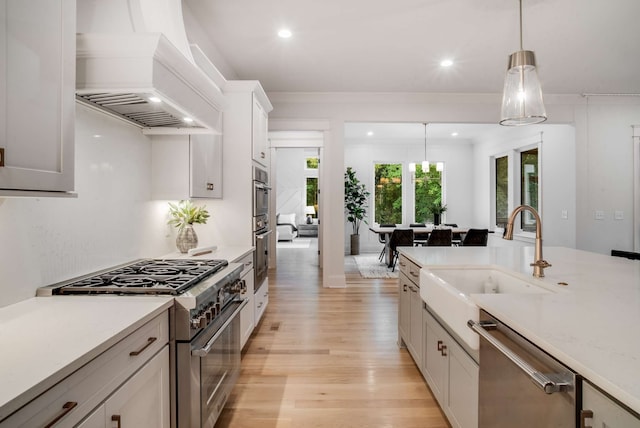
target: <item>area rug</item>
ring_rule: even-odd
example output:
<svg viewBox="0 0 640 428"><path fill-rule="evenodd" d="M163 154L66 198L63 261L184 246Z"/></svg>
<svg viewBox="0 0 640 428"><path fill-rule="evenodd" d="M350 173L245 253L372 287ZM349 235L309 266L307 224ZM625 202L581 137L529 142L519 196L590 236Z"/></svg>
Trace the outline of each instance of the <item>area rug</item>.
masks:
<svg viewBox="0 0 640 428"><path fill-rule="evenodd" d="M398 272L397 268L393 273L384 262L380 262L377 255L373 254L366 254L364 255L359 255L353 256L360 273L363 278L398 278Z"/></svg>
<svg viewBox="0 0 640 428"><path fill-rule="evenodd" d="M292 241L278 241L276 247L279 248L309 248L311 240L309 239L295 239Z"/></svg>

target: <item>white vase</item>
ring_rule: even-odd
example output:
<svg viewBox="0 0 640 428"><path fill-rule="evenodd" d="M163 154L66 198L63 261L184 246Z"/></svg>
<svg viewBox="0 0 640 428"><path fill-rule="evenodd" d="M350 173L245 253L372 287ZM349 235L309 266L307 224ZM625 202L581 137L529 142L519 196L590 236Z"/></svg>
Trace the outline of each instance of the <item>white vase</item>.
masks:
<svg viewBox="0 0 640 428"><path fill-rule="evenodd" d="M192 224L186 224L183 228L179 230L176 240L176 245L181 253L187 253L189 249L197 247L198 239Z"/></svg>

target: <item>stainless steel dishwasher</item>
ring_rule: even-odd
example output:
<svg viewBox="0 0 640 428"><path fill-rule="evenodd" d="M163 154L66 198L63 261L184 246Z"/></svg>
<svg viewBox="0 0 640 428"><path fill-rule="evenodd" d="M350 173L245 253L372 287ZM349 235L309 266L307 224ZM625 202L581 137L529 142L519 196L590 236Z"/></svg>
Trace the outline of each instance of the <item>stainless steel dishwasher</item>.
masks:
<svg viewBox="0 0 640 428"><path fill-rule="evenodd" d="M579 376L485 311L480 311L480 322L468 321L469 327L480 335L479 408L479 428L512 427L526 428L553 427L561 428L566 427L575 428L579 403L576 399L581 384Z"/></svg>

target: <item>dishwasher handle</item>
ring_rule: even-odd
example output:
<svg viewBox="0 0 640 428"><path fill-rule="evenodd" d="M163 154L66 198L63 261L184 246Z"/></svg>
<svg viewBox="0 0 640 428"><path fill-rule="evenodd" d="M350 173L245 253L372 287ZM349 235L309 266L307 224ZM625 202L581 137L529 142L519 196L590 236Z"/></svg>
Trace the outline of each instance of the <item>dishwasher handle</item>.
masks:
<svg viewBox="0 0 640 428"><path fill-rule="evenodd" d="M488 342L511 361L526 374L528 375L531 380L547 394L551 394L555 392L564 392L572 385L568 382L559 382L551 380L548 376L538 371L525 361L518 355L498 340L488 333L485 327L490 328L497 328L496 324L492 322L476 322L472 320L468 320L467 324L471 329Z"/></svg>

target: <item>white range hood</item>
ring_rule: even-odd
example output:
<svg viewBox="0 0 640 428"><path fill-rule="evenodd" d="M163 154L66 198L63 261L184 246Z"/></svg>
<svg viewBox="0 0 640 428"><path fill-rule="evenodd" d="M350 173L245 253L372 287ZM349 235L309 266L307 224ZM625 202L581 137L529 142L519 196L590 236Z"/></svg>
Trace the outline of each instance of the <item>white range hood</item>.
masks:
<svg viewBox="0 0 640 428"><path fill-rule="evenodd" d="M224 105L224 98L219 88L193 61L184 32L181 13L176 13L176 8L180 8L179 0L134 0L111 2L89 1L78 3L78 25L76 63L76 99L90 106L140 126L145 134L165 134L220 133L222 125L221 115ZM123 22L131 25L123 28Z"/></svg>

